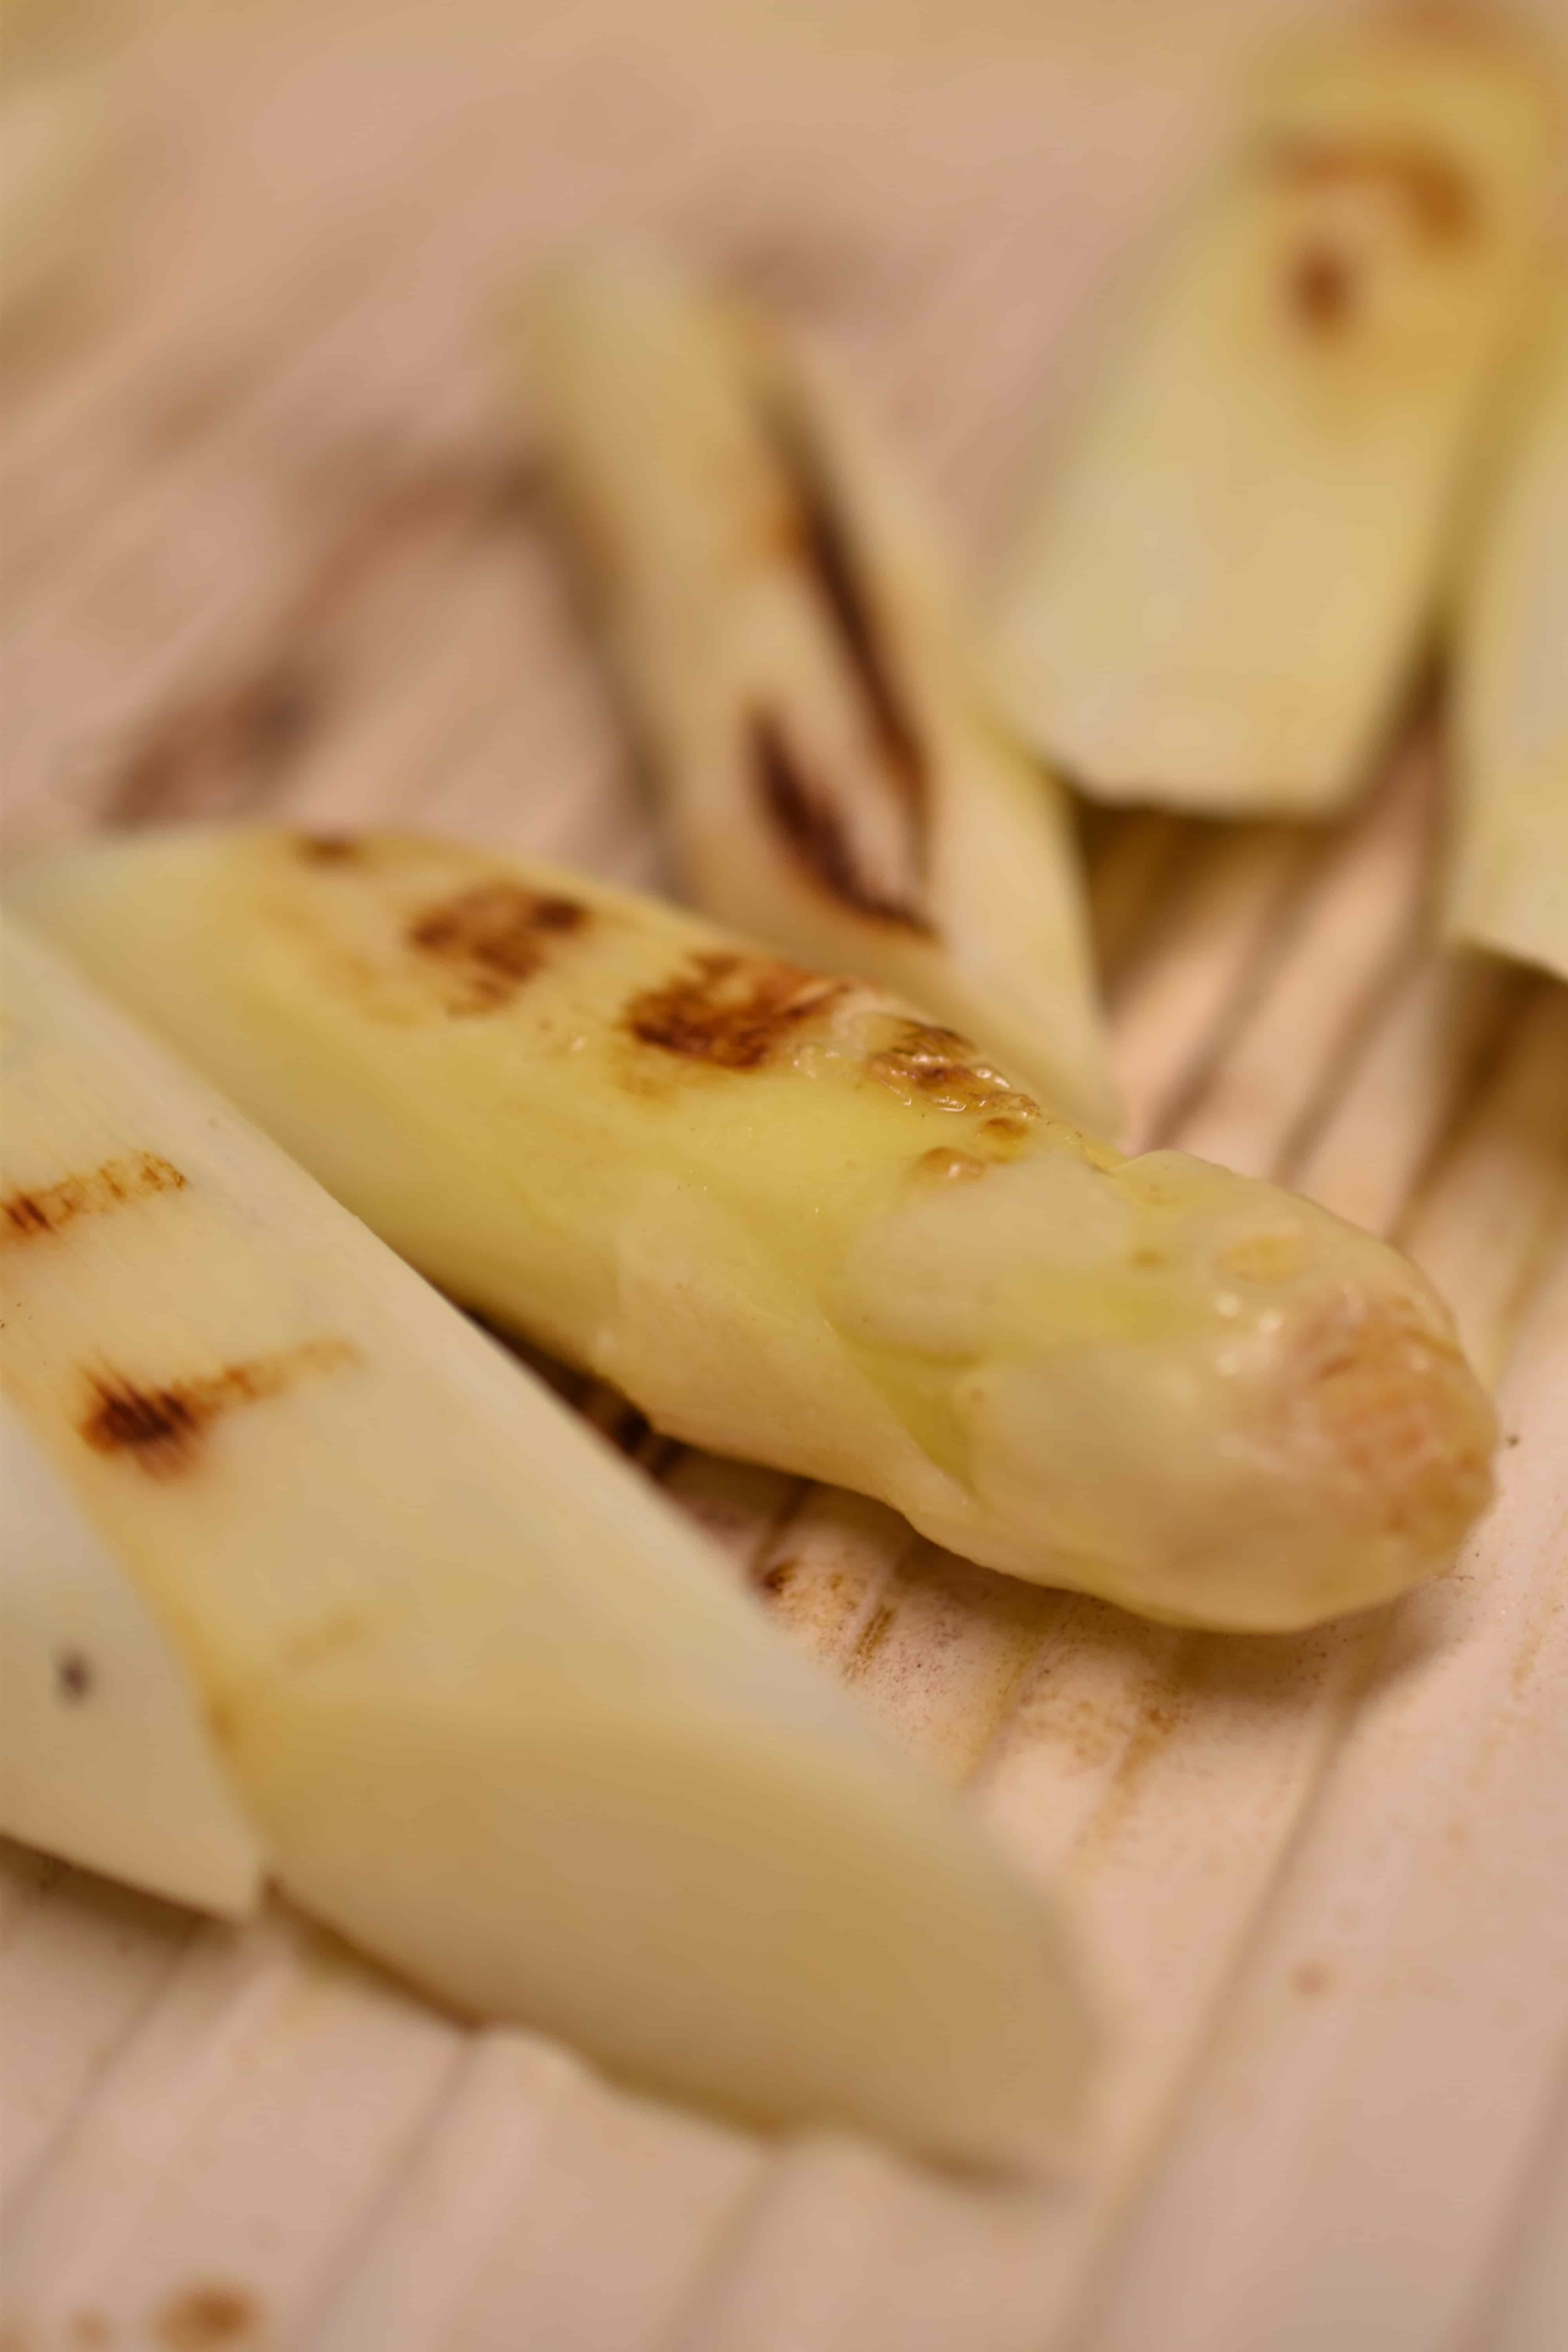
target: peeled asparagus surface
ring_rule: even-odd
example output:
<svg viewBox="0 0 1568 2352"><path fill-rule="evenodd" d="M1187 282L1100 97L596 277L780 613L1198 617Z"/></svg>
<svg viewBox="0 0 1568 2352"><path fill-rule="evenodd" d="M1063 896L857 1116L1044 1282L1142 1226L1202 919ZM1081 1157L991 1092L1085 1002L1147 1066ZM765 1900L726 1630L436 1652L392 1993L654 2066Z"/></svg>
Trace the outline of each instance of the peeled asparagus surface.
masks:
<svg viewBox="0 0 1568 2352"><path fill-rule="evenodd" d="M1071 444L1031 501L1003 570L997 606L999 668L1019 723L1075 782L1105 799L1157 801L1197 811L1329 812L1360 786L1406 692L1433 616L1453 508L1539 265L1551 111L1541 57L1502 25L1411 16L1336 28L1279 62L1129 322Z"/></svg>
<svg viewBox="0 0 1568 2352"><path fill-rule="evenodd" d="M900 1758L729 1584L721 1561L615 1454L209 1091L20 933L6 939L4 1182L12 1237L3 1254L6 1405L130 1584L101 1608L85 1710L147 1671L137 1593L197 1686L210 1736L278 1882L308 1909L464 2010L555 2030L646 2084L758 2120L852 2123L916 2149L990 2164L1039 2157L1073 2115L1089 2049L1084 2006L1059 1925L1010 1876L947 1796ZM75 1567L25 1504L14 1528L30 1585L68 1610ZM140 1699L172 1737L176 1703L150 1678ZM197 1802L198 1762L170 1806ZM124 1774L125 1754L105 1739L101 1765ZM6 1745L30 1729L6 1709Z"/></svg>
<svg viewBox="0 0 1568 2352"><path fill-rule="evenodd" d="M704 910L817 967L867 975L976 1038L1074 1122L1110 1133L1116 1118L1070 813L1059 785L1005 730L935 521L874 423L821 355L791 354L764 316L686 279L671 263L623 253L560 266L532 299L520 362L544 410L547 447L604 640L625 690L686 884Z"/></svg>
<svg viewBox="0 0 1568 2352"><path fill-rule="evenodd" d="M1470 549L1452 640L1457 727L1457 817L1442 917L1447 938L1540 964L1568 978L1568 282L1559 283L1522 380L1517 412Z"/></svg>
<svg viewBox="0 0 1568 2352"><path fill-rule="evenodd" d="M1443 1568L1489 1494L1494 1418L1435 1293L1398 1252L1303 1200L1173 1151L1128 1159L1055 1118L965 1043L865 986L788 966L678 910L501 853L396 834L338 839L202 828L96 841L43 854L13 877L17 899L83 967L166 1034L406 1256L455 1296L613 1381L673 1436L880 1496L936 1540L985 1565L1089 1590L1170 1621L1261 1630L1299 1626L1385 1598Z"/></svg>
<svg viewBox="0 0 1568 2352"><path fill-rule="evenodd" d="M0 1832L168 1898L229 1917L247 1914L259 1899L265 1864L257 1833L240 1805L204 1717L194 1680L126 1572L75 1504L60 1473L40 1449L8 1398L0 1394L0 1486L6 1521L0 1550ZM14 1248L28 1229L6 1220L0 1250Z"/></svg>

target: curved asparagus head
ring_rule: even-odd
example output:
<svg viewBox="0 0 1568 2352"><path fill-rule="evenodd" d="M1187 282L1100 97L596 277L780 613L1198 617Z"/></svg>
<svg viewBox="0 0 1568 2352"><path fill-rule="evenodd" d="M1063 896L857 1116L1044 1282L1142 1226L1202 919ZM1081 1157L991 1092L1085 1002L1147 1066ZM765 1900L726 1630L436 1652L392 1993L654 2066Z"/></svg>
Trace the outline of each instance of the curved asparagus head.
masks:
<svg viewBox="0 0 1568 2352"><path fill-rule="evenodd" d="M1030 507L999 585L999 663L1020 724L1088 792L1215 813L1330 811L1366 780L1433 620L1452 506L1540 255L1551 111L1540 57L1502 26L1425 17L1339 28L1284 60L1265 85L1168 263L1156 276L1076 440Z"/></svg>
<svg viewBox="0 0 1568 2352"><path fill-rule="evenodd" d="M1456 837L1442 912L1446 937L1538 963L1568 979L1568 282L1560 286L1525 380L1512 434L1483 514L1457 618L1454 644L1459 785Z"/></svg>
<svg viewBox="0 0 1568 2352"><path fill-rule="evenodd" d="M383 1235L450 1293L617 1383L659 1427L682 1438L880 1495L931 1536L985 1565L1087 1589L1167 1619L1256 1629L1297 1626L1383 1598L1443 1567L1488 1494L1493 1418L1434 1293L1398 1253L1303 1201L1171 1151L1129 1159L1066 1125L964 1043L867 987L776 961L680 910L500 854L394 835L344 842L201 829L67 847L15 877L23 905L100 979L172 1037Z"/></svg>
<svg viewBox="0 0 1568 2352"><path fill-rule="evenodd" d="M792 357L761 316L687 283L669 266L621 256L562 266L534 299L531 384L543 397L548 442L608 646L648 747L685 880L705 910L817 967L865 974L977 1037L1066 1116L1105 1133L1116 1121L1069 814L1061 787L1004 733L986 699L960 599L931 517L851 392L824 365Z"/></svg>
<svg viewBox="0 0 1568 2352"><path fill-rule="evenodd" d="M661 1497L260 1136L24 936L5 950L6 1392L55 1499L17 1510L25 1575L65 1623L81 1589L80 1544L100 1547L92 1576L126 1575L128 1591L76 1611L72 1724L44 1724L101 1820L128 1787L190 1824L221 1764L280 1883L307 1908L464 2009L556 2030L646 2083L761 2120L846 2121L921 2150L991 2163L1037 2155L1073 2110L1087 2057L1084 2011L1058 1928L1004 1871L946 1794L903 1764L839 1692L774 1634ZM0 1827L51 1836L50 1821L17 1802L40 1764L39 1710L7 1706L0 1724ZM208 1731L185 1719L186 1769L170 1753L178 1704L147 1676L155 1626L138 1623L138 1595L201 1696ZM91 1747L96 1710L159 1721L159 1781L106 1731ZM144 1846L128 1831L122 1868L143 1876ZM175 1891L216 1900L212 1871Z"/></svg>

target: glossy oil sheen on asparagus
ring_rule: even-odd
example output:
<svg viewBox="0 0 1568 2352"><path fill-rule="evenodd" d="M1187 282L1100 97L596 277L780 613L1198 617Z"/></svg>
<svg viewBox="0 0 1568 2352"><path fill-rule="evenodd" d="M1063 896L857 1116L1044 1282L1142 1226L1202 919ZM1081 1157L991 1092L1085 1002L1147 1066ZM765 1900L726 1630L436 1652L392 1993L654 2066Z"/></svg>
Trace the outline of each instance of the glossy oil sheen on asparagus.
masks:
<svg viewBox="0 0 1568 2352"><path fill-rule="evenodd" d="M787 965L678 910L498 853L398 835L351 840L203 829L96 841L43 854L13 878L19 900L90 972L164 1031L395 1246L457 1297L612 1380L672 1435L882 1496L934 1538L982 1564L1089 1590L1168 1620L1257 1629L1297 1626L1386 1597L1442 1568L1488 1496L1493 1417L1431 1287L1399 1253L1304 1201L1169 1150L1129 1159L1066 1124L964 1043L866 986Z"/></svg>
<svg viewBox="0 0 1568 2352"><path fill-rule="evenodd" d="M999 657L1012 708L1032 740L1087 790L1110 799L1158 801L1198 811L1328 812L1368 781L1435 617L1454 507L1540 261L1551 106L1540 56L1501 24L1410 14L1316 35L1275 65L1191 221L1150 287L1082 421L1028 507L998 586Z"/></svg>
<svg viewBox="0 0 1568 2352"><path fill-rule="evenodd" d="M7 1702L0 1726L0 1826L220 1909L243 1908L265 1864L300 1905L465 2011L556 2031L642 2083L757 2120L852 2124L921 2151L991 2164L1041 2155L1074 2111L1089 2041L1062 1928L1007 1871L949 1796L898 1756L732 1584L727 1566L623 1460L226 1105L25 935L5 943L3 1337L11 1566L0 1590ZM130 1799L160 1818L125 1822Z"/></svg>
<svg viewBox="0 0 1568 2352"><path fill-rule="evenodd" d="M1072 818L1060 786L1004 729L935 521L852 388L820 354L788 348L768 319L647 255L618 254L562 265L536 293L526 322L527 386L543 399L547 443L597 622L622 684L686 883L704 910L816 967L866 975L979 1040L1053 1105L1098 1132L1111 1132L1117 1116L1091 961Z"/></svg>

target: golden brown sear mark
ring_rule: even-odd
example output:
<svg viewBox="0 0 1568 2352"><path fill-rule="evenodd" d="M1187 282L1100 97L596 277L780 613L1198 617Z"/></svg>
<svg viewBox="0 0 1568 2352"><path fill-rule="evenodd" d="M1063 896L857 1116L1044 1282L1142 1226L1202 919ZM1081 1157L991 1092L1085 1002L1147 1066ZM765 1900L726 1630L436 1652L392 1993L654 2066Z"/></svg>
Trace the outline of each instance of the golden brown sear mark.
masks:
<svg viewBox="0 0 1568 2352"><path fill-rule="evenodd" d="M1399 202L1418 238L1430 245L1453 245L1471 234L1477 225L1475 192L1461 169L1450 159L1416 141L1339 140L1302 132L1275 139L1265 153L1268 171L1283 184L1301 187L1335 187L1358 185L1384 189Z"/></svg>
<svg viewBox="0 0 1568 2352"><path fill-rule="evenodd" d="M988 1065L975 1058L975 1047L956 1031L909 1020L899 1024L892 1042L868 1057L867 1073L910 1103L927 1102L945 1110L1001 1114L986 1122L987 1129L1000 1129L999 1141L1021 1136L1039 1113L1039 1104Z"/></svg>
<svg viewBox="0 0 1568 2352"><path fill-rule="evenodd" d="M753 713L749 725L749 752L761 806L800 865L829 894L856 914L927 935L931 935L933 925L920 910L879 889L857 865L848 828L831 796L806 775L790 747L782 725L768 713Z"/></svg>
<svg viewBox="0 0 1568 2352"><path fill-rule="evenodd" d="M457 1013L480 1013L502 1005L545 964L551 942L579 931L591 920L586 907L564 896L536 893L516 881L499 880L475 886L425 911L412 922L406 935L409 946L440 962L459 985L449 1009Z"/></svg>
<svg viewBox="0 0 1568 2352"><path fill-rule="evenodd" d="M807 1023L843 996L851 983L818 975L784 962L728 952L697 953L668 983L638 993L625 1005L621 1023L637 1042L686 1060L737 1071L761 1069Z"/></svg>
<svg viewBox="0 0 1568 2352"><path fill-rule="evenodd" d="M357 862L362 856L362 844L352 836L333 834L299 834L294 839L295 852L303 862L319 865L344 865Z"/></svg>
<svg viewBox="0 0 1568 2352"><path fill-rule="evenodd" d="M255 2297L247 2288L225 2282L199 2282L177 2292L162 2306L156 2320L155 2339L170 2352L224 2352L254 2338L263 2316Z"/></svg>
<svg viewBox="0 0 1568 2352"><path fill-rule="evenodd" d="M307 1374L333 1371L357 1360L358 1350L342 1339L323 1338L232 1364L217 1373L161 1385L146 1385L107 1370L88 1374L93 1404L78 1426L85 1442L99 1453L125 1456L151 1476L178 1476L191 1466L203 1431L222 1413L285 1393Z"/></svg>
<svg viewBox="0 0 1568 2352"><path fill-rule="evenodd" d="M187 1180L169 1160L149 1151L107 1161L93 1170L73 1174L45 1187L14 1191L0 1200L0 1242L56 1234L81 1216L103 1213L158 1193L185 1189Z"/></svg>

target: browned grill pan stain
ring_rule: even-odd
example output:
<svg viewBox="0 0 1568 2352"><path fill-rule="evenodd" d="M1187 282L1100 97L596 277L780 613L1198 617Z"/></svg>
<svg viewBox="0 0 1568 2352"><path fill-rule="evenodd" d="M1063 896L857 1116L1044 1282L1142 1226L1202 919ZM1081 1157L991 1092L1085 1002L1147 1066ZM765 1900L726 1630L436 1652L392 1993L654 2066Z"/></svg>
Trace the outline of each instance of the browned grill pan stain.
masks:
<svg viewBox="0 0 1568 2352"><path fill-rule="evenodd" d="M326 711L327 695L307 656L288 651L267 657L248 677L167 709L130 753L105 813L116 822L132 825L171 816L237 811L264 802L310 739Z"/></svg>
<svg viewBox="0 0 1568 2352"><path fill-rule="evenodd" d="M801 866L826 892L858 915L930 936L934 926L919 909L880 891L857 866L848 830L831 794L806 775L789 745L783 725L769 713L753 713L749 723L749 754L762 808Z"/></svg>
<svg viewBox="0 0 1568 2352"><path fill-rule="evenodd" d="M48 1186L14 1191L0 1200L0 1242L57 1234L79 1216L104 1213L152 1195L186 1189L187 1179L165 1159L148 1151L106 1161L95 1170L67 1176Z"/></svg>
<svg viewBox="0 0 1568 2352"><path fill-rule="evenodd" d="M1420 242L1434 246L1455 245L1472 234L1477 225L1474 189L1452 160L1419 143L1326 139L1304 133L1276 140L1266 153L1267 169L1282 184L1303 188L1361 186L1382 189L1394 198Z"/></svg>
<svg viewBox="0 0 1568 2352"><path fill-rule="evenodd" d="M890 1634L897 1618L896 1605L880 1603L874 1609L855 1644L844 1670L846 1679L853 1679L864 1673Z"/></svg>
<svg viewBox="0 0 1568 2352"><path fill-rule="evenodd" d="M228 680L165 707L129 751L102 812L108 821L129 825L262 807L327 720L340 697L345 663L333 654L333 637L380 580L388 564L430 539L455 534L461 544L514 528L534 504L538 469L515 451L459 451L417 472L387 472L322 544L246 667Z"/></svg>
<svg viewBox="0 0 1568 2352"><path fill-rule="evenodd" d="M94 1403L78 1426L83 1440L100 1454L126 1456L150 1476L164 1477L181 1475L193 1465L204 1430L223 1413L286 1393L304 1375L333 1371L357 1360L358 1351L342 1339L324 1338L232 1364L217 1373L160 1385L142 1385L113 1372L100 1371L87 1374Z"/></svg>
<svg viewBox="0 0 1568 2352"><path fill-rule="evenodd" d="M260 2304L250 2290L225 2281L197 2282L176 2293L163 2305L155 2319L155 2340L170 2352L227 2352L256 2338L262 2318Z"/></svg>
<svg viewBox="0 0 1568 2352"><path fill-rule="evenodd" d="M970 1041L950 1029L911 1021L902 1023L889 1045L867 1057L868 1074L910 1102L920 1099L948 1111L1005 1114L1006 1130L999 1141L1021 1136L1039 1113L1039 1104L988 1065L977 1060ZM987 1127L1002 1124L989 1119Z"/></svg>
<svg viewBox="0 0 1568 2352"><path fill-rule="evenodd" d="M415 917L406 934L409 946L440 962L460 985L449 1009L457 1013L483 1012L502 1006L546 962L552 942L579 932L590 920L586 907L562 895L537 894L517 882L497 881L478 885Z"/></svg>
<svg viewBox="0 0 1568 2352"><path fill-rule="evenodd" d="M626 1002L622 1014L623 1026L637 1042L682 1059L734 1071L758 1069L846 992L851 983L823 977L787 963L727 952L698 953L664 985L640 992Z"/></svg>

